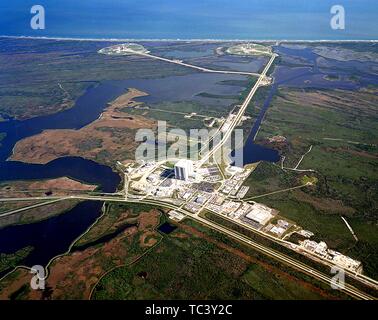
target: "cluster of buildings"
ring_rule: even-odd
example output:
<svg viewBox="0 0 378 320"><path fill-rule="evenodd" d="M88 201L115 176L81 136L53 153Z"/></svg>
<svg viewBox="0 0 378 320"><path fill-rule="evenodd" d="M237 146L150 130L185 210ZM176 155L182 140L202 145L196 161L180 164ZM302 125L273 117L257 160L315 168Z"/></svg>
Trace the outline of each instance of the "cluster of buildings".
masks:
<svg viewBox="0 0 378 320"><path fill-rule="evenodd" d="M288 231L291 226L293 226L293 224L292 224L287 221L282 219L278 219L276 224L270 223L264 228L264 232L270 233L271 234L277 237L281 238L284 234L287 230Z"/></svg>
<svg viewBox="0 0 378 320"><path fill-rule="evenodd" d="M229 131L230 128L233 122L236 117L236 115L231 113L226 119L221 127L220 132L224 133L228 131Z"/></svg>
<svg viewBox="0 0 378 320"><path fill-rule="evenodd" d="M260 45L262 44L250 43L241 43L227 48L226 53L230 54L243 55L249 56L250 55L271 55L272 51L271 47Z"/></svg>
<svg viewBox="0 0 378 320"><path fill-rule="evenodd" d="M246 202L240 202L227 199L223 196L219 194L214 194L207 204L205 208L215 213L223 215L228 217L241 223L246 224L256 229L262 229L271 220L277 215L277 211L266 206L262 204L254 202L250 203ZM286 224L289 226L289 223Z"/></svg>
<svg viewBox="0 0 378 320"><path fill-rule="evenodd" d="M124 55L129 54L134 52L143 53L148 53L150 52L141 45L134 43L125 43L123 44L119 44L100 49L98 53L102 54L113 55Z"/></svg>
<svg viewBox="0 0 378 320"><path fill-rule="evenodd" d="M197 192L193 198L192 198L185 204L184 208L189 211L193 213L193 214L197 214L203 209L205 205L209 200L212 196L212 194L205 192Z"/></svg>
<svg viewBox="0 0 378 320"><path fill-rule="evenodd" d="M142 177L142 176L156 168L156 166L155 162L151 161L152 162L147 162L141 161L140 163L136 163L133 165L131 165L127 166L126 171L125 169L126 173L130 175L130 178L135 179Z"/></svg>
<svg viewBox="0 0 378 320"><path fill-rule="evenodd" d="M189 160L179 160L175 165L173 169L154 162L141 162L140 166L132 167L127 167L126 171L129 175L131 181L130 186L133 191L139 192L144 194L162 198L172 197L177 189L184 187L188 184L196 181L196 177L194 174L193 163Z"/></svg>
<svg viewBox="0 0 378 320"><path fill-rule="evenodd" d="M241 186L239 190L236 194L236 197L240 199L244 198L247 193L248 192L250 187L248 186ZM231 195L233 192L234 191L231 191Z"/></svg>
<svg viewBox="0 0 378 320"><path fill-rule="evenodd" d="M220 129L220 132L224 133L228 132L237 115L238 112L241 107L241 105L236 105L232 111L224 121ZM246 120L250 119L250 117L248 116L243 115L240 119L239 122L240 123Z"/></svg>
<svg viewBox="0 0 378 320"><path fill-rule="evenodd" d="M260 85L262 86L266 86L270 85L273 81L274 80L270 77L266 76L260 81Z"/></svg>
<svg viewBox="0 0 378 320"><path fill-rule="evenodd" d="M242 185L253 170L249 168L240 168L231 166L226 169L228 180L223 180L220 176L219 168L214 165L194 169L193 161L184 159L177 161L173 166L154 162L144 162L127 166L125 170L129 175L131 189L139 195L156 197L178 205L193 214L199 214L203 209L226 217L245 227L250 227L280 239L284 239L292 234L297 233L306 239L299 241L299 245L292 243L292 248L300 252L305 252L327 260L343 268L356 272L361 271L362 267L360 262L328 248L325 242L317 242L309 239L315 234L309 231L301 229L293 224L277 216L277 211L265 205L255 202L240 201L248 191L248 187ZM170 210L169 217L175 221L181 221L186 215L178 211ZM217 180L222 182L221 186L215 187Z"/></svg>
<svg viewBox="0 0 378 320"><path fill-rule="evenodd" d="M212 183L222 180L218 167L214 165L211 166L203 167L199 169L198 170L198 171L201 175L202 176L204 181L210 182Z"/></svg>
<svg viewBox="0 0 378 320"><path fill-rule="evenodd" d="M215 196L214 194L208 203L207 202L206 209L207 209L214 212L218 214L222 214L223 215L228 216L234 212L236 210L237 210L240 205L240 203L239 202L235 202L231 200L227 199L223 196L219 194L215 194Z"/></svg>
<svg viewBox="0 0 378 320"><path fill-rule="evenodd" d="M328 260L341 267L349 270L355 272L360 272L362 268L362 265L360 261L355 260L336 251L328 248L327 244L322 241L318 243L318 242L311 240L307 239L300 242L300 248L315 255Z"/></svg>
<svg viewBox="0 0 378 320"><path fill-rule="evenodd" d="M191 112L193 113L187 114L183 117L185 118L191 118L197 115L197 113L195 112Z"/></svg>
<svg viewBox="0 0 378 320"><path fill-rule="evenodd" d="M295 232L302 236L306 238L310 238L310 237L314 236L314 233L310 231L302 229L298 231Z"/></svg>
<svg viewBox="0 0 378 320"><path fill-rule="evenodd" d="M141 193L148 195L152 195L163 198L167 197L171 197L173 193L173 186L178 182L174 179L172 179L172 174L171 170L161 167L157 167L155 163L148 162L143 164L138 168L131 171L130 178L131 179L130 186L133 191Z"/></svg>
<svg viewBox="0 0 378 320"><path fill-rule="evenodd" d="M227 181L227 183L224 183L220 189L221 192L232 197L243 198L250 188L246 186L242 187L242 185L252 171L252 170L253 169L249 168L244 169L239 167L231 166L228 171L228 172L233 175Z"/></svg>

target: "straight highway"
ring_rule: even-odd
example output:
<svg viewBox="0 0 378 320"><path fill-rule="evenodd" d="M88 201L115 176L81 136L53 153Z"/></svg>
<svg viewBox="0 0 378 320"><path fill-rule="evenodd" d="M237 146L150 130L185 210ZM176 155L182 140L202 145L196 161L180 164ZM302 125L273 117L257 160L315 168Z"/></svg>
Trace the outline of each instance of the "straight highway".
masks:
<svg viewBox="0 0 378 320"><path fill-rule="evenodd" d="M5 198L0 199L0 202L13 201L37 200L48 199L55 201L59 199L64 200L71 199L100 201L119 202L140 203L156 205L177 211L183 214L189 218L239 241L249 246L262 253L278 260L293 268L313 277L324 283L331 284L332 278L313 268L308 266L301 262L295 260L282 253L260 244L233 230L227 228L197 215L192 214L180 206L163 201L149 198L139 199L126 199L122 197L79 195L72 195L74 196L47 197ZM340 290L358 299L369 300L375 299L374 297L359 290L349 284L345 284L344 288L340 288Z"/></svg>
<svg viewBox="0 0 378 320"><path fill-rule="evenodd" d="M260 244L237 232L200 216L191 213L183 208L184 204L179 206L170 202L146 197L140 198L132 198L128 193L128 188L129 179L125 174L124 188L127 189L123 194L121 193L96 195L85 194L81 195L80 194L60 196L15 197L7 198L0 198L0 202L44 200L45 202L32 205L4 213L0 217L17 213L24 210L36 208L45 205L51 204L55 202L70 199L100 201L117 202L140 203L151 204L175 210L196 221L210 228L222 233L239 241L268 256L276 259L287 265L330 285L333 278L309 266L271 248ZM235 128L239 123L257 90L265 79L268 72L277 55L273 54L261 74L245 72L233 71L213 70L185 63L178 60L172 60L145 53L135 52L130 52L135 54L176 64L206 72L230 74L239 74L259 77L251 89L237 113L233 119L231 124L221 139L199 162L199 167L212 157L225 143L229 138ZM356 298L368 300L375 299L370 295L365 293L346 283L345 287L340 289L344 292ZM364 283L376 285L377 281L361 275L355 275L355 279L360 280L364 279Z"/></svg>
<svg viewBox="0 0 378 320"><path fill-rule="evenodd" d="M199 167L207 161L226 143L235 127L239 124L240 121L252 99L257 90L260 86L262 81L266 78L266 75L272 64L277 56L276 54L272 54L271 58L267 64L254 85L246 98L240 108L236 116L233 120L231 125L218 144L212 148L212 150L207 153L199 162Z"/></svg>
<svg viewBox="0 0 378 320"><path fill-rule="evenodd" d="M127 50L129 53L146 57L153 59L176 64L182 66L198 70L204 72L212 73L231 74L243 75L252 76L260 76L260 74L259 73L240 71L222 70L218 70L210 69L190 64L183 62L180 60L175 60L153 55L148 53L139 52L131 50Z"/></svg>

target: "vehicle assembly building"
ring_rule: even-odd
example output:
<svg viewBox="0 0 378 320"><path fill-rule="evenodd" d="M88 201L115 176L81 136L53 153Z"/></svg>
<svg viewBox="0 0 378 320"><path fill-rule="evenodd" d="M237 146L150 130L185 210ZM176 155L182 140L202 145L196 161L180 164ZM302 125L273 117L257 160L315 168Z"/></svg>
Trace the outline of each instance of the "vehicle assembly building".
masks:
<svg viewBox="0 0 378 320"><path fill-rule="evenodd" d="M181 180L185 180L186 182L189 178L189 176L192 176L194 172L193 167L193 163L191 160L181 159L175 164L174 168L175 178Z"/></svg>

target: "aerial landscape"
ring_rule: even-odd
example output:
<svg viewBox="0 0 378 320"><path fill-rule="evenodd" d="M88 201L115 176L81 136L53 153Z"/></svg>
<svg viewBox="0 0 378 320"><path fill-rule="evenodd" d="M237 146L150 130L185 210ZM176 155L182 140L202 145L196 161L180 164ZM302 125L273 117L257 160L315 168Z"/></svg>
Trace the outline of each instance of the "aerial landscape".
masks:
<svg viewBox="0 0 378 320"><path fill-rule="evenodd" d="M370 40L353 41L213 39L76 39L60 37L13 36L0 35L0 300L7 300L199 300L376 300L378 296L378 115L378 43ZM44 286L35 290L30 284L36 266L42 266ZM343 278L335 287L334 279L341 271Z"/></svg>

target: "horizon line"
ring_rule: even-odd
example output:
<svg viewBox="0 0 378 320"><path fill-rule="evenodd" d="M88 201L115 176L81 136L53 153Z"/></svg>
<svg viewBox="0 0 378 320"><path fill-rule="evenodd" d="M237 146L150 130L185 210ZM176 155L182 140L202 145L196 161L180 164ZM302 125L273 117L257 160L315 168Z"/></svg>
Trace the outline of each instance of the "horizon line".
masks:
<svg viewBox="0 0 378 320"><path fill-rule="evenodd" d="M308 39L292 39L294 40L286 39L226 39L196 38L192 38L184 39L178 38L174 39L170 38L140 38L142 39L134 38L97 38L63 37L37 36L26 36L22 35L20 36L0 35L0 38L24 39L43 40L73 41L91 41L95 42L97 41L118 42L120 41L149 42L155 41L180 42L243 42L253 41L254 42L339 42L358 42L377 43L378 39L323 39L310 40Z"/></svg>

